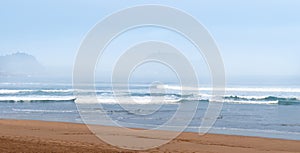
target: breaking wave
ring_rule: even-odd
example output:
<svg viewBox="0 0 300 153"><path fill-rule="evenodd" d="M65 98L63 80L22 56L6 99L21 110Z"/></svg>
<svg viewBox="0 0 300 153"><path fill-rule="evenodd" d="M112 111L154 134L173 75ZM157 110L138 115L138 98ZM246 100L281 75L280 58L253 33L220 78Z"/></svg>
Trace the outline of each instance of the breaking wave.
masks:
<svg viewBox="0 0 300 153"><path fill-rule="evenodd" d="M171 90L163 93L160 92L148 93L147 90L138 88L130 93L124 90L116 95L109 89L105 89L93 91L85 90L78 92L86 99L76 101L76 97L73 89L44 89L38 90L20 89L20 90L2 89L0 91L0 102L72 102L95 103L110 103L114 104L116 103L149 104L167 103L172 104L180 103L185 102L212 102L210 92L203 92L210 89L208 88L200 88L198 92L183 92L187 94L181 94L177 92L178 86L162 86ZM299 94L294 94L300 91L299 89L267 88L228 88L225 90L230 92L235 91L239 92L233 92L233 94L224 96L222 100L216 102L220 102L236 104L268 104L289 105L293 105L300 104ZM281 92L285 92L289 92L288 96L275 96L271 93ZM89 96L94 93L98 94L97 95L97 100L90 99ZM255 95L260 95L262 91L266 91L262 93L268 96L252 96Z"/></svg>

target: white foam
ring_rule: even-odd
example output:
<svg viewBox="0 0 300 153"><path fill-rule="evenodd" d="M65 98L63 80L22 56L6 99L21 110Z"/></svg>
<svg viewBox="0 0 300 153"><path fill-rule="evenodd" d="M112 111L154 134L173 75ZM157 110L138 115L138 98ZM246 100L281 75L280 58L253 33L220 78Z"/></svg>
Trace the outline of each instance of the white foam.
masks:
<svg viewBox="0 0 300 153"><path fill-rule="evenodd" d="M58 113L67 113L70 112L68 113L72 112L76 112L76 110L46 110L32 109L13 109L15 108L11 109L14 111L23 112L43 112Z"/></svg>
<svg viewBox="0 0 300 153"><path fill-rule="evenodd" d="M232 91L249 92L277 92L296 93L300 93L300 88L282 88L264 87L232 87L229 87L225 88L225 91ZM173 85L160 85L156 87L159 88L161 88L175 90L190 90L207 91L211 91L214 89L211 87L203 87L199 88L191 87L184 87ZM221 89L215 88L215 90L219 90Z"/></svg>
<svg viewBox="0 0 300 153"><path fill-rule="evenodd" d="M1 89L0 92L0 94L15 94L23 92L36 92L40 91L48 93L61 92L67 93L68 92L72 92L75 90L71 89L59 89L55 90L57 89L53 90L32 90L22 89L18 90L12 89Z"/></svg>
<svg viewBox="0 0 300 153"><path fill-rule="evenodd" d="M60 92L65 93L70 92L74 92L74 90L72 89L56 89L52 90L36 90L39 91L51 93Z"/></svg>
<svg viewBox="0 0 300 153"><path fill-rule="evenodd" d="M30 101L28 102L33 101L71 101L76 99L77 98L70 96L72 97L68 96L44 96L34 97L36 96L30 97L17 97L13 96L9 97L5 96L7 97L0 97L0 101Z"/></svg>
<svg viewBox="0 0 300 153"><path fill-rule="evenodd" d="M11 90L1 89L0 92L0 94L15 94L21 92L29 92L33 90Z"/></svg>
<svg viewBox="0 0 300 153"><path fill-rule="evenodd" d="M230 103L245 104L278 104L279 101L278 100L274 101L264 101L250 100L229 100L226 99L222 101L226 103Z"/></svg>
<svg viewBox="0 0 300 153"><path fill-rule="evenodd" d="M170 104L168 103L173 104L178 102L182 99L180 98L170 98L164 97L151 99L151 97L149 96L139 97L135 96L129 97L124 97L116 98L112 96L102 96L104 97L98 96L97 99L90 98L86 96L82 97L82 96L76 99L76 103L98 103L117 104Z"/></svg>

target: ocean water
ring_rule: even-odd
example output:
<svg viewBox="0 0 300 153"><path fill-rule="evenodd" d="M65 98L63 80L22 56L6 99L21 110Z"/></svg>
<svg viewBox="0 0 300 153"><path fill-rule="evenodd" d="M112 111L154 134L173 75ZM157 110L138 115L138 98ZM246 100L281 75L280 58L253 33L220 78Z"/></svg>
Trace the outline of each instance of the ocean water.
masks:
<svg viewBox="0 0 300 153"><path fill-rule="evenodd" d="M100 110L120 125L128 127L147 128L154 128L162 125L172 118L178 109L179 105L183 105L187 108L184 113L191 113L187 110L196 103L198 104L197 110L190 123L184 131L198 132L200 126L206 110L211 99L211 88L207 87L203 87L196 89L198 91L185 94L181 94L179 86L174 85L156 86L157 89L165 88L164 92L159 92L162 90L150 90L148 84L135 84L131 85L129 90L121 90L118 96L122 99L121 104L114 98L115 94L109 84L99 84L94 91L88 90L79 91L81 95L87 97L86 101L77 101L77 97L73 89L72 84L64 83L0 83L0 118L5 119L22 119L69 122L84 123L75 104L84 105L91 114ZM294 87L260 86L228 86L223 97L223 107L215 123L209 132L211 133L230 134L276 138L300 140L300 88ZM185 115L174 119L180 124L186 120ZM97 101L90 100L87 98L96 92L97 97ZM102 120L95 116L94 120ZM159 100L150 100L154 97Z"/></svg>

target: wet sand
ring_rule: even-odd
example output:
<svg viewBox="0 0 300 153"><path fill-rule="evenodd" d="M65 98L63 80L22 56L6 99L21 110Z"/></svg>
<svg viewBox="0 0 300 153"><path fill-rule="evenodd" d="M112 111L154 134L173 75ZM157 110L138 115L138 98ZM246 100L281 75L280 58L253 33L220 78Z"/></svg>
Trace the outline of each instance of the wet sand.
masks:
<svg viewBox="0 0 300 153"><path fill-rule="evenodd" d="M88 129L86 125L82 124L55 122L36 121L24 120L0 120L0 153L11 152L188 152L211 153L268 153L277 153L300 152L300 141L274 139L254 137L236 136L227 135L207 134L202 136L195 133L186 132L181 134L175 139L168 143L159 147L147 150L140 151L121 149L110 145L100 140L93 134ZM159 140L160 136L147 136L139 137L136 135L124 131L120 128L116 127L111 127L99 126L104 133L108 136L120 138L123 140L127 140L127 138L138 137L141 142L144 140L155 139ZM159 131L161 136L167 131Z"/></svg>

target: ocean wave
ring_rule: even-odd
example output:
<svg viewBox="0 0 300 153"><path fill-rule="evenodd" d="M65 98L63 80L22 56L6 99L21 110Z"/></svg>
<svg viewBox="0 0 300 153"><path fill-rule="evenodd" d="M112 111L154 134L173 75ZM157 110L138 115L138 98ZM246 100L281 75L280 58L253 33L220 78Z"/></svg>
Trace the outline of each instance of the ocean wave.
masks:
<svg viewBox="0 0 300 153"><path fill-rule="evenodd" d="M130 92L127 90L122 90L115 93L109 89L86 90L60 89L39 89L35 90L27 89L0 89L0 102L46 102L71 101L75 101L76 97L86 97L85 100L78 100L79 102L84 103L107 103L114 104L118 103L147 104L170 104L188 102L212 102L212 95L207 92L198 92L200 91L194 92L195 91L179 93L178 91L155 91L151 94L148 89L135 89ZM223 100L217 102L241 104L270 104L289 105L293 105L300 104L299 94L290 93L286 94L274 94L266 92L261 94L265 94L265 96L257 95L256 93L235 92L231 95L227 95L223 96ZM238 90L243 91L258 91L258 88L238 88ZM284 89L279 88L269 89L259 88L259 90L263 89L266 91L280 91ZM96 100L90 99L91 95L92 96L96 94L98 99ZM165 86L174 89L178 89L171 86ZM235 90L235 88L229 88L229 90ZM284 96L273 96L275 95L286 95ZM295 92L298 90L288 90ZM78 94L74 92L80 92Z"/></svg>
<svg viewBox="0 0 300 153"><path fill-rule="evenodd" d="M13 108L12 110L16 112L41 112L46 113L44 112L51 113L66 113L77 112L77 110L46 110L42 109L44 110L38 109L17 109Z"/></svg>
<svg viewBox="0 0 300 153"><path fill-rule="evenodd" d="M33 90L11 90L1 89L0 91L0 95L7 94L16 94L22 92L29 92Z"/></svg>
<svg viewBox="0 0 300 153"><path fill-rule="evenodd" d="M38 90L22 89L18 90L12 89L1 89L0 91L0 95L18 94L35 94L56 93L73 93L74 90L70 89L54 89L46 90L48 89Z"/></svg>
<svg viewBox="0 0 300 153"><path fill-rule="evenodd" d="M183 99L172 97L174 98L169 97L161 98L158 99L154 98L154 100L151 96L145 97L139 97L135 96L129 97L118 97L120 98L114 97L109 97L105 96L107 97L99 97L96 99L88 97L83 97L77 98L75 102L80 103L87 104L91 103L91 104L95 103L112 104L174 104L179 102Z"/></svg>
<svg viewBox="0 0 300 153"><path fill-rule="evenodd" d="M77 99L74 97L64 97L60 96L50 97L43 96L39 97L17 97L13 96L15 97L0 97L0 102L73 102Z"/></svg>
<svg viewBox="0 0 300 153"><path fill-rule="evenodd" d="M275 104L277 103L283 105L287 105L300 104L300 99L295 97L285 97L267 96L226 96L224 97L225 101L234 102L243 102L247 103L247 102L251 103L251 102L255 103L256 102L270 104Z"/></svg>
<svg viewBox="0 0 300 153"><path fill-rule="evenodd" d="M278 104L279 102L278 100L270 101L264 101L250 100L224 100L224 102L229 103L245 104Z"/></svg>
<svg viewBox="0 0 300 153"><path fill-rule="evenodd" d="M300 93L300 88L284 88L266 87L228 87L224 88L225 91L236 92L274 92L279 93L277 92L290 93ZM211 87L198 87L200 88L192 87L183 86L171 85L158 85L157 88L162 89L179 90L196 91L211 91L214 89ZM220 90L220 88L215 88L215 90Z"/></svg>
<svg viewBox="0 0 300 153"><path fill-rule="evenodd" d="M44 96L46 95L40 96L4 96L0 97L0 102L65 102L70 101L68 102L89 103L96 103L119 104L174 104L188 102L219 102L237 104L270 104L289 105L293 105L300 104L300 99L293 97L286 97L264 96L233 96L235 95L228 96L224 96L223 99L224 100L216 101L211 100L209 95L188 95L182 96L179 94L164 94L153 96L150 94L132 94L135 96L114 96L110 94L108 95L99 95L96 99L89 96L83 96L77 97L81 100L75 100L78 98L74 96Z"/></svg>

